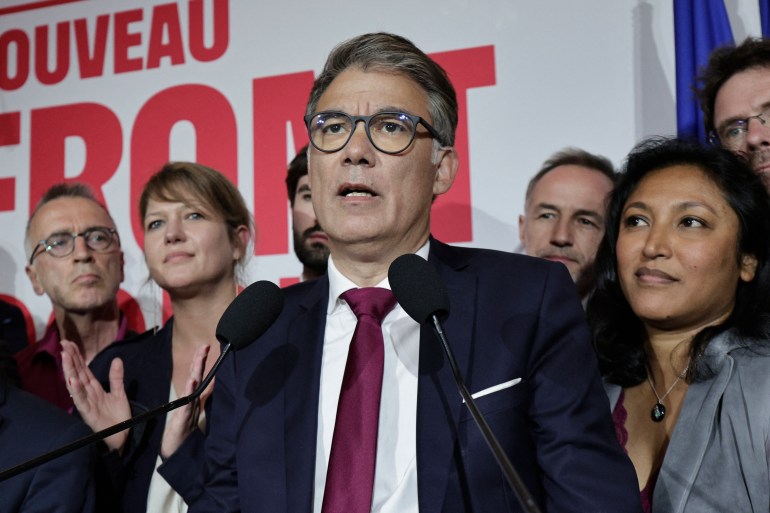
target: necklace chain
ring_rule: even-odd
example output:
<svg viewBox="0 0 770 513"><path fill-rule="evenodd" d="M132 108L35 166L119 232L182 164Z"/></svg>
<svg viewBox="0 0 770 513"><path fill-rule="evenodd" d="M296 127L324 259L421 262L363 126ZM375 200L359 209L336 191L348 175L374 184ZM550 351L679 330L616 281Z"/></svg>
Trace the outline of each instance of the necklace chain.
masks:
<svg viewBox="0 0 770 513"><path fill-rule="evenodd" d="M686 368L682 373L678 375L676 379L668 389L662 397L658 395L654 385L651 380L649 372L647 376L647 380L651 388L657 399L659 404L662 404L662 402L670 393L677 384L687 372L688 368Z"/></svg>
<svg viewBox="0 0 770 513"><path fill-rule="evenodd" d="M676 379L661 398L658 394L648 372L647 380L657 400L651 411L651 417L653 421L657 423L662 422L666 415L666 409L662 402L669 394L686 373L689 367L689 365L682 373L678 375Z"/></svg>

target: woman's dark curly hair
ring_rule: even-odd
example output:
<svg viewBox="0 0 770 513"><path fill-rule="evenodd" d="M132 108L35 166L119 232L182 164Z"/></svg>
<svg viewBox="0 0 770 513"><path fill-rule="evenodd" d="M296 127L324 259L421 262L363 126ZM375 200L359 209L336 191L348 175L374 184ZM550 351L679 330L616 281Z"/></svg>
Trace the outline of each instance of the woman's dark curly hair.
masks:
<svg viewBox="0 0 770 513"><path fill-rule="evenodd" d="M648 372L647 355L645 350L646 332L641 321L632 310L621 290L617 269L616 247L623 209L629 197L650 172L677 165L692 165L703 171L719 188L738 218L740 230L736 258L740 263L741 255L753 255L757 260L756 274L750 282L738 281L734 310L723 323L702 329L693 339L687 380L692 381L708 379L710 371L700 357L708 344L715 336L729 329L735 329L738 335L751 338L767 339L770 332L770 201L761 180L742 158L720 148L701 146L695 143L678 139L654 138L640 143L628 156L608 206L605 235L600 245L595 262L597 285L588 303L587 311L602 374L610 382L625 387L635 386L645 380Z"/></svg>

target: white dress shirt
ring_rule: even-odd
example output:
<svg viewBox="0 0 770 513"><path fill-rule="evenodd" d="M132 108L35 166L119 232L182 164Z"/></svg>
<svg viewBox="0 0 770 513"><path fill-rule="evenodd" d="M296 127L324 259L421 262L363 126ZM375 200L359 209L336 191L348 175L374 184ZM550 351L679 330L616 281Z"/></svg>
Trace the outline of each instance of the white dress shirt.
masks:
<svg viewBox="0 0 770 513"><path fill-rule="evenodd" d="M418 513L416 451L416 414L418 382L420 325L408 316L398 303L382 322L384 345L384 367L378 431L377 450L372 507L372 513ZM350 344L357 320L347 303L338 297L344 292L357 286L338 271L330 256L328 264L329 295L321 372L315 474L314 513L320 513L321 509L339 396ZM427 242L416 254L426 259L430 250ZM391 289L387 278L376 286Z"/></svg>

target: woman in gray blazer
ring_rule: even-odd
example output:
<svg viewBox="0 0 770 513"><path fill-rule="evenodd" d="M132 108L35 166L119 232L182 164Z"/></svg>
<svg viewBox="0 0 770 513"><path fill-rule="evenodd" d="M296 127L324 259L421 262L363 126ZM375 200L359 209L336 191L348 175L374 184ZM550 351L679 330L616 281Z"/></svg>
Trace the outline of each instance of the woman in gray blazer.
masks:
<svg viewBox="0 0 770 513"><path fill-rule="evenodd" d="M587 306L619 440L634 463L645 509L654 513L767 512L770 508L770 271L770 201L761 181L739 157L718 148L706 148L674 139L655 139L644 142L632 151L608 207L607 230L596 260L597 287Z"/></svg>

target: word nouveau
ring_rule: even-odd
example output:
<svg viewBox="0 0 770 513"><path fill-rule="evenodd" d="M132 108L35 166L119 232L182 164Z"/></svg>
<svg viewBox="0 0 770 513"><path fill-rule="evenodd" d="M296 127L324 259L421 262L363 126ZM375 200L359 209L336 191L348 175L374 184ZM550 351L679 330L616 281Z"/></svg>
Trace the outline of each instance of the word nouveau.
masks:
<svg viewBox="0 0 770 513"><path fill-rule="evenodd" d="M180 65L191 59L202 63L219 59L229 46L229 0L211 0L211 19L207 21L204 0L191 0L187 5L188 11L186 20L181 16L177 2L157 5L147 10L139 8L101 15L92 20L84 18L56 23L55 28L46 24L35 27L31 34L17 28L0 33L0 90L12 91L23 87L29 80L33 69L35 78L43 85L52 85L62 82L76 66L70 62L71 46L75 48L78 79L83 79L104 76L107 59L108 43L112 43L111 51L112 73L119 74L157 68L163 64ZM210 33L210 43L206 43L207 28ZM145 20L146 10L150 16Z"/></svg>

